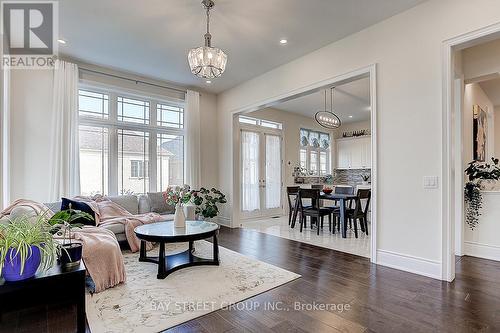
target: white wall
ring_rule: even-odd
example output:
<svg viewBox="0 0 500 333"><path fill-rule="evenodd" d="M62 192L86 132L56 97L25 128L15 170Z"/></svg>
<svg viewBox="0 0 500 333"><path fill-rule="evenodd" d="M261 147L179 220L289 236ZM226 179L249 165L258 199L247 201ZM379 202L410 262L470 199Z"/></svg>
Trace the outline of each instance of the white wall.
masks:
<svg viewBox="0 0 500 333"><path fill-rule="evenodd" d="M496 23L500 21L500 1L486 0L431 0L389 19L297 59L246 82L218 96L218 109L220 160L220 185L234 199L233 186L232 153L231 112L285 95L302 88L349 72L371 64L377 64L378 132L378 249L377 254L381 263L435 277L441 277L442 229L442 188L431 190L423 189L423 176L442 176L442 44L444 40ZM224 213L231 218L238 216L236 210L227 209ZM401 196L402 187L406 195Z"/></svg>
<svg viewBox="0 0 500 333"><path fill-rule="evenodd" d="M48 197L49 166L48 159L50 152L50 134L53 129L51 122L52 88L53 72L49 70L11 70L11 101L10 114L11 118L10 137L11 142L10 179L10 199L25 198L46 202ZM217 172L218 166L216 139L216 96L203 92L200 100L201 124L201 150L202 176L201 183L206 186L215 186L219 180ZM125 76L127 74L112 72L119 75Z"/></svg>
<svg viewBox="0 0 500 333"><path fill-rule="evenodd" d="M500 39L499 39L485 43L463 50L462 54L463 70L465 80L468 80L486 76L496 73L500 74L500 63L499 59L500 49Z"/></svg>
<svg viewBox="0 0 500 333"><path fill-rule="evenodd" d="M494 155L496 158L500 158L500 106L496 106L494 109L494 125L496 130L494 136L495 141L494 146Z"/></svg>

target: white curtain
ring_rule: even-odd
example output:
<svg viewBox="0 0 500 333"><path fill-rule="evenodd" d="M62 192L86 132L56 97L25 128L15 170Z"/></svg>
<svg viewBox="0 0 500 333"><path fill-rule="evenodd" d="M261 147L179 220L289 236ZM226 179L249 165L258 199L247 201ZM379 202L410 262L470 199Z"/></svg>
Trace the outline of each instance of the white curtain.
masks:
<svg viewBox="0 0 500 333"><path fill-rule="evenodd" d="M259 134L254 132L246 131L241 131L241 150L242 158L241 162L242 166L242 211L252 211L260 209L259 176Z"/></svg>
<svg viewBox="0 0 500 333"><path fill-rule="evenodd" d="M59 200L64 196L74 196L80 194L79 152L78 111L78 68L75 64L59 60L55 61L53 88L52 121L53 127L51 141L51 153L49 159L49 163L51 163L51 173L49 195L51 201Z"/></svg>
<svg viewBox="0 0 500 333"><path fill-rule="evenodd" d="M281 205L281 145L281 139L279 136L266 134L266 184L265 182L266 188L266 209L279 208Z"/></svg>
<svg viewBox="0 0 500 333"><path fill-rule="evenodd" d="M0 100L1 105L0 106L1 111L0 114L0 169L0 183L1 187L0 198L0 209L7 207L10 203L10 160L8 157L10 154L10 103L10 68L5 68L1 70L3 85L0 92L1 99Z"/></svg>
<svg viewBox="0 0 500 333"><path fill-rule="evenodd" d="M186 96L186 105L184 113L184 124L186 132L185 139L185 183L195 189L199 189L201 185L200 136L200 94L195 91L188 90Z"/></svg>

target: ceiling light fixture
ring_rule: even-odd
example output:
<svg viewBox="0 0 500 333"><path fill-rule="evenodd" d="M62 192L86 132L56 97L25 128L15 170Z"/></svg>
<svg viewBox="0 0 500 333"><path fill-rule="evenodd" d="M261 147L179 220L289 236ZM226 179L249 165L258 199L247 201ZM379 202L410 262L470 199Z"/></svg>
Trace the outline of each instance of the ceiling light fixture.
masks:
<svg viewBox="0 0 500 333"><path fill-rule="evenodd" d="M207 85L208 84L211 84L213 82L210 80L206 80Z"/></svg>
<svg viewBox="0 0 500 333"><path fill-rule="evenodd" d="M66 41L62 39L58 39L58 41L57 39L58 43L62 44L66 44L67 42Z"/></svg>
<svg viewBox="0 0 500 333"><path fill-rule="evenodd" d="M353 118L353 116L351 115L349 115L349 118Z"/></svg>
<svg viewBox="0 0 500 333"><path fill-rule="evenodd" d="M280 44L285 45L283 44L287 44L288 40L287 42L287 39L282 39L278 42L280 42Z"/></svg>
<svg viewBox="0 0 500 333"><path fill-rule="evenodd" d="M204 36L205 41L205 45L200 47L191 49L188 54L188 60L191 72L196 76L207 79L216 78L222 75L225 70L227 59L227 55L220 49L211 46L211 35L209 31L210 17L210 11L215 5L214 0L203 0L202 3L206 11L207 22L206 25L206 32Z"/></svg>
<svg viewBox="0 0 500 333"><path fill-rule="evenodd" d="M337 115L333 113L333 98L334 88L330 88L330 96L331 102L330 107L330 111L327 110L327 91L325 88L325 97L324 110L317 111L315 115L315 119L318 123L320 125L325 128L331 129L335 129L341 127L341 120Z"/></svg>

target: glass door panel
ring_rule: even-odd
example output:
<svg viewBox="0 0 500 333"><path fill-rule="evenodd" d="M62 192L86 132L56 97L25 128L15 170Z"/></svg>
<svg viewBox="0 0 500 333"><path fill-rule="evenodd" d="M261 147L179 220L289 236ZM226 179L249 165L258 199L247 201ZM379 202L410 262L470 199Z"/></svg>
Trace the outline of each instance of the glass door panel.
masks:
<svg viewBox="0 0 500 333"><path fill-rule="evenodd" d="M265 209L281 208L281 136L265 134L265 155L266 159L265 170Z"/></svg>
<svg viewBox="0 0 500 333"><path fill-rule="evenodd" d="M251 212L260 209L260 200L261 202L260 190L260 137L259 133L250 131L242 131L241 135L241 198L242 196L241 208L243 212Z"/></svg>

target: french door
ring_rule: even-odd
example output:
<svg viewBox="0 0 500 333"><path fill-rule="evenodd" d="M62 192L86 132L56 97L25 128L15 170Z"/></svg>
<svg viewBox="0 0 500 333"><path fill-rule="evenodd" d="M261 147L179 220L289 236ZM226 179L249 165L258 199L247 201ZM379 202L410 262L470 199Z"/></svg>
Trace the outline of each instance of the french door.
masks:
<svg viewBox="0 0 500 333"><path fill-rule="evenodd" d="M241 218L263 217L281 215L282 211L282 140L281 131L277 130L255 129L245 127L241 129L240 163L241 213Z"/></svg>

